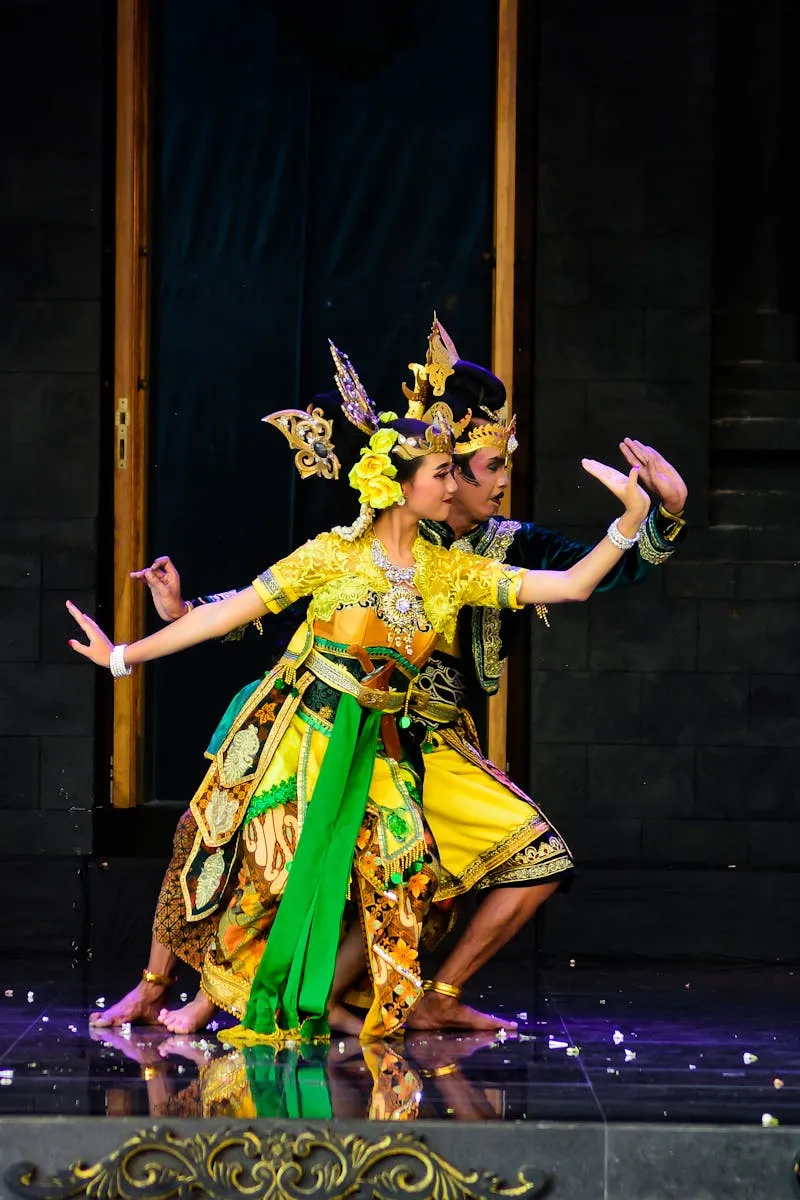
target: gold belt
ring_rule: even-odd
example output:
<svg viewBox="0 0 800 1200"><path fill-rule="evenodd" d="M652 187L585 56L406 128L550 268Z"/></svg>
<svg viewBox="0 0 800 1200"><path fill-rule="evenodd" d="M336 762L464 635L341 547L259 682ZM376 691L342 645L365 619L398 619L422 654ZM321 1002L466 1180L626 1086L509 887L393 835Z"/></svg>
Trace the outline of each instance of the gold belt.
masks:
<svg viewBox="0 0 800 1200"><path fill-rule="evenodd" d="M414 681L410 681L408 691L375 689L361 683L344 667L332 661L324 655L312 649L302 664L318 678L336 690L352 695L362 707L392 714L408 710L436 724L451 724L458 718L459 710L456 705L433 700L425 690L415 689Z"/></svg>
<svg viewBox="0 0 800 1200"><path fill-rule="evenodd" d="M312 649L302 664L318 678L336 690L353 696L362 707L391 713L395 713L405 709L407 696L406 691L384 690L369 687L362 684L345 668L335 663L317 651Z"/></svg>

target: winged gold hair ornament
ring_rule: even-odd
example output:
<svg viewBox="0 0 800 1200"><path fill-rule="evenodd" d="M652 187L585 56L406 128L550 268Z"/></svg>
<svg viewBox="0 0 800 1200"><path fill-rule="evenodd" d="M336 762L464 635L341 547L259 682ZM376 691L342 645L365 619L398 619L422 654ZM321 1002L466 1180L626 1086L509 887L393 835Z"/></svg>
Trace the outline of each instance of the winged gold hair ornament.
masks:
<svg viewBox="0 0 800 1200"><path fill-rule="evenodd" d="M286 409L264 416L262 420L278 429L286 438L291 449L295 450L295 465L301 477L306 478L315 475L327 480L338 479L340 463L334 451L332 436L332 421L326 418L322 409L309 405L307 410Z"/></svg>
<svg viewBox="0 0 800 1200"><path fill-rule="evenodd" d="M372 402L361 382L348 356L337 348L329 338L329 345L335 368L335 382L342 398L342 411L349 421L365 434L370 435L379 429L379 418Z"/></svg>

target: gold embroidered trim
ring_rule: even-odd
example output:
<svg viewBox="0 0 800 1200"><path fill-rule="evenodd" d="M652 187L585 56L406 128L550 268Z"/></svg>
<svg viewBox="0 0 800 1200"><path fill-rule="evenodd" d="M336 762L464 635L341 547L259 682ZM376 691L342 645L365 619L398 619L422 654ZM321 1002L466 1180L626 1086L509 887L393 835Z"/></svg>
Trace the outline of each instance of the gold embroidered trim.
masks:
<svg viewBox="0 0 800 1200"><path fill-rule="evenodd" d="M207 955L202 968L200 983L202 992L216 1005L240 1020L244 1017L249 1000L251 982L235 974L232 970L221 967L211 961Z"/></svg>
<svg viewBox="0 0 800 1200"><path fill-rule="evenodd" d="M555 858L525 866L514 867L506 871L505 866L486 875L476 884L475 889L478 892L501 886L533 880L550 878L571 872L574 868L573 860L567 855L562 854Z"/></svg>
<svg viewBox="0 0 800 1200"><path fill-rule="evenodd" d="M269 612L277 613L282 611L293 603L294 597L288 594L281 586L270 569L259 574L252 585Z"/></svg>
<svg viewBox="0 0 800 1200"><path fill-rule="evenodd" d="M494 609L474 608L472 614L472 632L474 660L479 673L481 685L488 691L496 690L506 664L506 659L501 657L502 651L501 622L500 612ZM481 536L470 549L483 557L505 562L508 551L522 525L516 521L492 518L485 535Z"/></svg>

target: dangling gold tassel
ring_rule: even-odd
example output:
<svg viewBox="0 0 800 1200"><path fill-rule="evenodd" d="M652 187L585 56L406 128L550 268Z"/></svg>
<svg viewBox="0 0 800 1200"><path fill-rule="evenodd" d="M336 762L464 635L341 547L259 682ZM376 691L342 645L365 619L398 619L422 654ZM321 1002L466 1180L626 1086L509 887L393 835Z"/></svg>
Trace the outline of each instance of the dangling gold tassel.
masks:
<svg viewBox="0 0 800 1200"><path fill-rule="evenodd" d="M548 616L548 609L547 605L538 603L534 605L537 617L543 621L548 629L550 627Z"/></svg>

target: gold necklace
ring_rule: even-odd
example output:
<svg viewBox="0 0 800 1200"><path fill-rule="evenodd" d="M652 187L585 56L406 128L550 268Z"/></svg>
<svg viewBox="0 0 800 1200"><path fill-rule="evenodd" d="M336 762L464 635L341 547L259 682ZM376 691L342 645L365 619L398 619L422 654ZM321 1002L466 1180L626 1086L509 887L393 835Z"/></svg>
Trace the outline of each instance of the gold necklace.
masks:
<svg viewBox="0 0 800 1200"><path fill-rule="evenodd" d="M379 596L377 614L387 627L389 643L400 649L410 658L413 650L415 632L430 628L419 593L411 591L417 569L416 564L407 568L398 567L390 561L382 544L378 538L373 538L370 549L372 559L391 585L387 592Z"/></svg>

